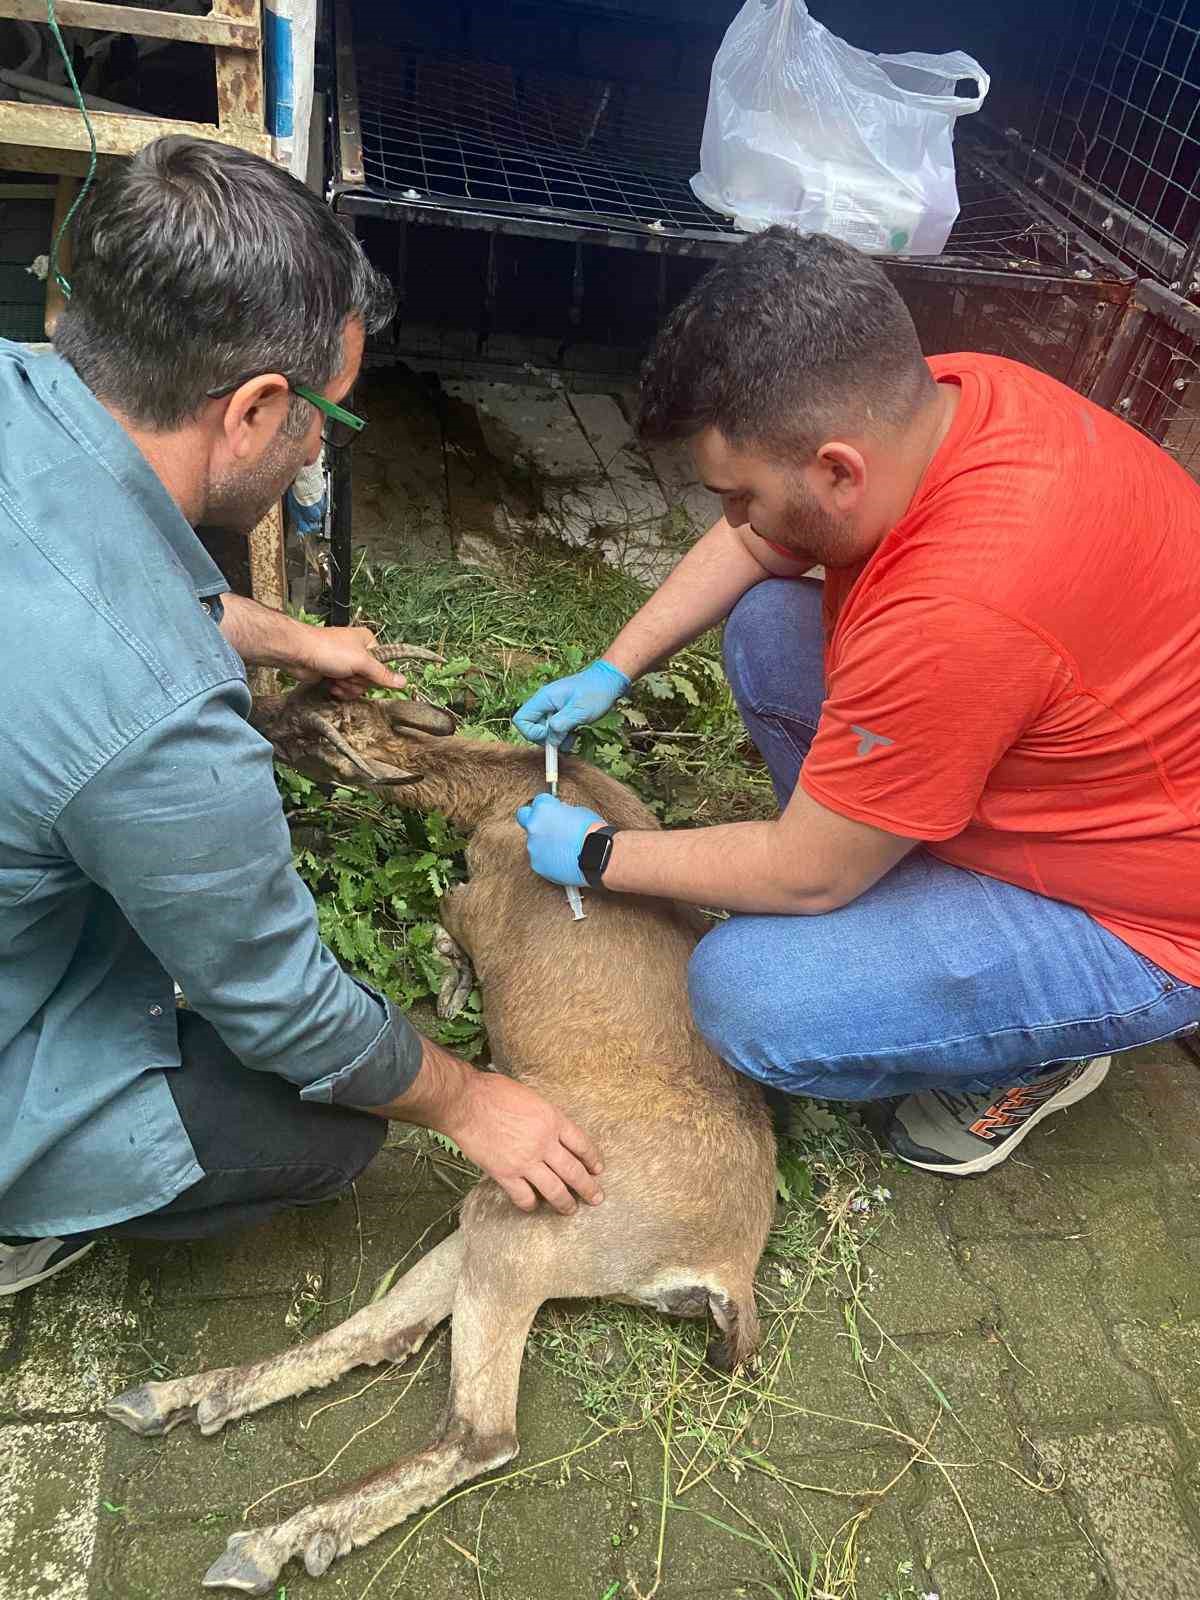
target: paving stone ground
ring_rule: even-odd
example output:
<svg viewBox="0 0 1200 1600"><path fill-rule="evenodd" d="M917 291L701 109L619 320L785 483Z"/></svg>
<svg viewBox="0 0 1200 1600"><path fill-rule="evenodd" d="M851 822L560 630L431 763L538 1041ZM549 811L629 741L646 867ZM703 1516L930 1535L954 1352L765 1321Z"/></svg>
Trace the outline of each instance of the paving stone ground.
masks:
<svg viewBox="0 0 1200 1600"><path fill-rule="evenodd" d="M807 1561L855 1512L874 1506L861 1532L856 1600L936 1594L943 1600L1196 1600L1200 1573L1200 1070L1179 1047L1164 1044L1119 1058L1103 1090L1031 1135L1015 1159L984 1179L957 1183L891 1170L892 1216L868 1251L875 1273L867 1307L890 1336L870 1364L875 1400L853 1367L836 1305L801 1325L780 1391L816 1416L783 1415L752 1442L796 1493L759 1471L717 1475L681 1496L667 1520L661 1600L787 1594L772 1558L752 1539L734 1536L731 1503ZM81 1266L0 1308L0 1597L12 1600L166 1600L202 1593L198 1580L234 1528L278 1516L425 1443L435 1428L448 1374L444 1337L410 1386L408 1369L359 1394L370 1372L245 1420L207 1440L187 1426L158 1441L139 1441L102 1418L102 1401L157 1364L181 1372L267 1356L298 1337L288 1314L326 1300L308 1331L330 1325L347 1311L358 1260L355 1205L348 1200L284 1217L256 1233L185 1247L103 1244ZM288 1568L281 1600L427 1595L464 1600L630 1600L654 1575L662 1455L651 1435L610 1440L565 1477L558 1467L454 1501L415 1534L403 1527L342 1561L321 1581ZM403 1150L389 1147L359 1185L364 1264L356 1305L389 1265L452 1227L452 1196ZM576 1387L534 1353L527 1360L521 1404L523 1463L561 1456L587 1433ZM923 1438L945 1399L935 1450L947 1470L919 1463L878 1503L872 1495L904 1466L905 1452L872 1422ZM285 1487L245 1520L244 1508L271 1488L314 1476L345 1445L345 1453L319 1483Z"/></svg>
<svg viewBox="0 0 1200 1600"><path fill-rule="evenodd" d="M676 1497L665 1527L663 1580L655 1599L908 1600L1200 1600L1200 1070L1179 1047L1164 1044L1120 1058L1102 1091L1033 1133L1014 1159L983 1179L955 1183L914 1172L887 1172L893 1212L867 1253L874 1271L866 1303L880 1328L868 1351L871 1394L852 1361L841 1307L833 1303L798 1327L777 1393L792 1404L749 1440L773 1472L719 1473ZM436 1425L449 1373L444 1335L421 1365L363 1390L371 1371L247 1419L206 1440L187 1426L158 1441L139 1441L102 1417L102 1401L137 1380L266 1357L298 1339L297 1311L316 1333L348 1313L360 1261L355 1206L347 1200L285 1217L252 1234L180 1248L102 1244L76 1269L0 1307L0 1600L175 1600L204 1593L198 1581L234 1529L280 1516L427 1443ZM674 458L638 464L617 404L530 396L503 385L460 388L439 408L428 385L405 373L387 383L373 374L366 409L381 447L356 460L356 533L380 560L464 554L586 489L605 526L660 492L668 513L702 528L711 507ZM634 1600L653 1583L663 1471L658 1441L635 1433L519 1482L473 1492L341 1561L320 1581L289 1566L275 1600ZM453 1197L403 1150L387 1147L359 1184L363 1263L355 1307L390 1266L432 1246L451 1226ZM526 1360L519 1417L525 1466L560 1458L588 1432L577 1388L533 1353ZM839 1587L821 1571L789 1586L751 1527L789 1545L801 1571L861 1511L856 1584ZM918 1438L936 1422L932 1461L914 1466L881 1498L908 1458L884 1425Z"/></svg>

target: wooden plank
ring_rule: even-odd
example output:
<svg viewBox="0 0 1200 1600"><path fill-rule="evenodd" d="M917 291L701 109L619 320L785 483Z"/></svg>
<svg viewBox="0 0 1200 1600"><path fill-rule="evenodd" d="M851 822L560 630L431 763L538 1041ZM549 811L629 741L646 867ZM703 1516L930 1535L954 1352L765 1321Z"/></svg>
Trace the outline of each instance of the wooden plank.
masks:
<svg viewBox="0 0 1200 1600"><path fill-rule="evenodd" d="M651 465L642 452L631 427L619 405L611 394L585 394L572 392L568 402L602 468L610 499L602 526L608 531L604 541L606 558L651 585L660 582L677 562L682 552L671 536L667 502Z"/></svg>
<svg viewBox="0 0 1200 1600"><path fill-rule="evenodd" d="M284 550L284 527L281 503L277 502L263 519L251 532L246 542L248 547L251 596L261 604L282 611L286 610L288 597ZM259 666L249 670L247 677L252 696L260 697L279 692L281 685L277 669Z"/></svg>
<svg viewBox="0 0 1200 1600"><path fill-rule="evenodd" d="M79 180L70 176L61 176L56 187L55 204L50 233L52 260L54 243L79 190ZM48 340L52 338L56 323L65 303L64 294L51 269L47 274L44 322L44 330ZM70 231L62 236L58 254L59 269L69 282L73 251Z"/></svg>
<svg viewBox="0 0 1200 1600"><path fill-rule="evenodd" d="M445 385L442 415L449 516L455 557L460 561L485 567L495 565L510 536L503 506L506 491L497 466L486 446L475 407L456 392L460 385Z"/></svg>
<svg viewBox="0 0 1200 1600"><path fill-rule="evenodd" d="M57 0L55 14L60 25L144 37L158 37L181 41L232 47L243 50L258 50L262 37L257 22L239 20L218 15L200 16L143 9L137 6L94 3L90 0ZM44 24L46 20L46 0L0 0L0 19L24 20Z"/></svg>
<svg viewBox="0 0 1200 1600"><path fill-rule="evenodd" d="M512 535L557 538L572 546L594 547L611 520L615 499L598 462L562 392L552 386L466 380L443 384L446 393L474 410L482 436L503 485L501 514Z"/></svg>
<svg viewBox="0 0 1200 1600"><path fill-rule="evenodd" d="M699 537L721 517L722 511L720 499L705 488L699 481L690 450L682 441L664 444L644 446L644 452L661 486L672 520L681 523L680 531Z"/></svg>
<svg viewBox="0 0 1200 1600"><path fill-rule="evenodd" d="M265 131L265 105L262 54L257 42L252 50L219 47L214 50L219 124L223 132L230 135L229 141L251 148L245 141L246 134L256 134L266 140L266 148L259 153L270 154L270 140ZM257 34L261 0L214 0L211 16L236 22L253 23Z"/></svg>
<svg viewBox="0 0 1200 1600"><path fill-rule="evenodd" d="M0 102L0 165L11 170L24 170L83 173L86 169L89 140L81 116L75 108ZM152 140L169 135L181 135L239 146L268 157L271 152L270 139L263 127L227 126L91 111L89 116L95 133L98 153L106 157L132 156Z"/></svg>
<svg viewBox="0 0 1200 1600"><path fill-rule="evenodd" d="M264 605L280 610L286 609L287 593L284 560L284 530L281 504L277 503L249 535L250 576L252 597Z"/></svg>
<svg viewBox="0 0 1200 1600"><path fill-rule="evenodd" d="M408 563L451 559L453 552L442 431L436 400L428 385L409 369L400 368L365 374L355 393L369 424L352 449L354 541L365 546L371 561Z"/></svg>

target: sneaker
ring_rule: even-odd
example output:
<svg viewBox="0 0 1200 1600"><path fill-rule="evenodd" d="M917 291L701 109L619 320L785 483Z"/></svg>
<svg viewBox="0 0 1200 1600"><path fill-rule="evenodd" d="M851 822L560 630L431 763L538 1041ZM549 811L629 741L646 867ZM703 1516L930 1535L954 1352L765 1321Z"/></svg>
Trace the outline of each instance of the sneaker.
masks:
<svg viewBox="0 0 1200 1600"><path fill-rule="evenodd" d="M23 1239L10 1237L0 1240L0 1296L15 1294L49 1278L78 1261L94 1247L96 1239L88 1234L62 1238Z"/></svg>
<svg viewBox="0 0 1200 1600"><path fill-rule="evenodd" d="M1108 1073L1111 1056L1075 1062L1032 1082L997 1092L959 1093L939 1090L918 1092L899 1103L885 1132L891 1151L909 1165L950 1176L965 1176L983 1173L1008 1158L1033 1127L1046 1116L1077 1102L1098 1088Z"/></svg>

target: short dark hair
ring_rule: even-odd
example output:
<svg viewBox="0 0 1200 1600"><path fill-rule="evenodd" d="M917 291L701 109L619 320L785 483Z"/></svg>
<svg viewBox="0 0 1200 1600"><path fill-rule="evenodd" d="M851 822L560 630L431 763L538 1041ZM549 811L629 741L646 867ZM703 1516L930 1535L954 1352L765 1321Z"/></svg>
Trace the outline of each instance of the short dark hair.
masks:
<svg viewBox="0 0 1200 1600"><path fill-rule="evenodd" d="M155 140L101 181L85 201L76 224L71 296L55 327L54 346L93 391L142 427L177 428L199 412L209 391L247 374L280 372L290 380L320 389L338 373L344 361L343 332L348 319L360 318L369 332L386 324L395 303L390 285L369 263L358 242L316 195L274 163L229 145L178 136Z"/></svg>
<svg viewBox="0 0 1200 1600"><path fill-rule="evenodd" d="M729 252L669 315L644 366L638 430L647 441L689 438L713 426L733 445L763 445L783 455L806 456L838 432L901 425L934 393L909 311L877 261L830 237L773 226Z"/></svg>

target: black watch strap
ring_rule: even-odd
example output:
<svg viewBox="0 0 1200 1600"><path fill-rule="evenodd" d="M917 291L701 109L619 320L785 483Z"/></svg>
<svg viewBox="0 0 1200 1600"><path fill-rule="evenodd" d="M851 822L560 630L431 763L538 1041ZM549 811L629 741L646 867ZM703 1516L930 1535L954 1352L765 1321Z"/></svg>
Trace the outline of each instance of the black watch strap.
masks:
<svg viewBox="0 0 1200 1600"><path fill-rule="evenodd" d="M578 866L588 885L594 889L602 888L603 874L611 857L613 837L618 830L611 825L606 825L589 832L585 837L578 856Z"/></svg>

